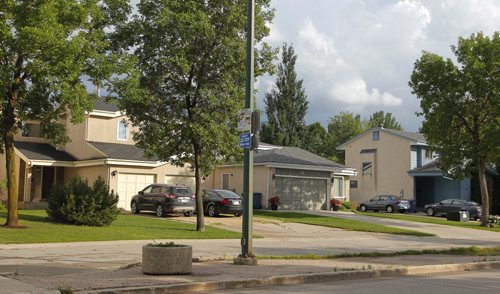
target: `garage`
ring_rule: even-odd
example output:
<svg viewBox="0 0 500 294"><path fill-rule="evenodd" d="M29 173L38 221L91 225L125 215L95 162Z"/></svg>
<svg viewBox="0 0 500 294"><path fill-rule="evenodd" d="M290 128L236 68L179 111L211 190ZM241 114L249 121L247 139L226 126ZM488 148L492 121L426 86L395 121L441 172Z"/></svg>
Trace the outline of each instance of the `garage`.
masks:
<svg viewBox="0 0 500 294"><path fill-rule="evenodd" d="M194 176L182 175L166 175L165 178L165 183L169 184L180 185L185 185L191 188L194 193L195 189L195 178Z"/></svg>
<svg viewBox="0 0 500 294"><path fill-rule="evenodd" d="M275 195L279 195L282 203L281 205L283 209L298 210L318 210L324 208L326 204L328 186L329 172L282 169L277 168L275 172Z"/></svg>
<svg viewBox="0 0 500 294"><path fill-rule="evenodd" d="M146 187L147 185L155 183L155 175L151 174L135 174L119 173L118 178L117 192L119 196L119 201L117 206L128 211L130 210L130 202L133 196L139 191Z"/></svg>

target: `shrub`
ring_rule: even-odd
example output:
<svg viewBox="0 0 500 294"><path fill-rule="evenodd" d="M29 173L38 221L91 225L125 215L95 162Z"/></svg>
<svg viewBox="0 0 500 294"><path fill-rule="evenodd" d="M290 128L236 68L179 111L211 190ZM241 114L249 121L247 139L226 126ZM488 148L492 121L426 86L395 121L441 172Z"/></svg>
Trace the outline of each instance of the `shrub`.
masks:
<svg viewBox="0 0 500 294"><path fill-rule="evenodd" d="M353 201L346 201L342 203L341 211L354 211L358 208L359 204L357 202Z"/></svg>
<svg viewBox="0 0 500 294"><path fill-rule="evenodd" d="M116 206L118 199L118 195L112 192L109 192L109 188L102 177L99 177L94 183L92 187L88 186L88 181L75 176L69 184L65 185L55 186L48 200L48 207L47 212L50 218L62 222L79 225L100 226L108 226L115 220L120 210Z"/></svg>
<svg viewBox="0 0 500 294"><path fill-rule="evenodd" d="M342 202L340 200L332 198L331 200L330 198L330 206L332 210L336 211L340 210L341 206L342 206Z"/></svg>
<svg viewBox="0 0 500 294"><path fill-rule="evenodd" d="M6 208L6 207L2 200L0 200L0 210L5 210Z"/></svg>
<svg viewBox="0 0 500 294"><path fill-rule="evenodd" d="M279 197L277 196L272 196L274 197L270 197L268 200L269 204L274 205L281 205L281 201Z"/></svg>

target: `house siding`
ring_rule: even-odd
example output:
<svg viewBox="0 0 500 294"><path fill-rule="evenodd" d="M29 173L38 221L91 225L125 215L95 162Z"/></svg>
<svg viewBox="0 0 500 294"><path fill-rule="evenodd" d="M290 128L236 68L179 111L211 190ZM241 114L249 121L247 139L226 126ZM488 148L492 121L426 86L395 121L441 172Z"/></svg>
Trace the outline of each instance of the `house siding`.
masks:
<svg viewBox="0 0 500 294"><path fill-rule="evenodd" d="M118 128L118 123L124 119L128 121L127 116L122 116L114 118L110 118L97 116L89 116L87 122L87 130L86 137L88 141L103 142L107 143L128 144L132 145L135 144L132 137L132 132L137 130L137 128L134 128L130 122L127 129L127 140L117 140Z"/></svg>

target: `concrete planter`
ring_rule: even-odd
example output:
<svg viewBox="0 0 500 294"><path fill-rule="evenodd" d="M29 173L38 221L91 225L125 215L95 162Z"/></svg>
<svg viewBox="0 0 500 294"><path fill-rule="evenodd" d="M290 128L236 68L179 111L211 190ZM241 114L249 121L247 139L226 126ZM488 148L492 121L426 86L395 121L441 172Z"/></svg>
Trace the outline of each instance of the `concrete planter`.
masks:
<svg viewBox="0 0 500 294"><path fill-rule="evenodd" d="M188 274L192 272L192 247L188 245L178 245L167 247L144 245L142 249L142 271L146 274L158 275L181 274Z"/></svg>

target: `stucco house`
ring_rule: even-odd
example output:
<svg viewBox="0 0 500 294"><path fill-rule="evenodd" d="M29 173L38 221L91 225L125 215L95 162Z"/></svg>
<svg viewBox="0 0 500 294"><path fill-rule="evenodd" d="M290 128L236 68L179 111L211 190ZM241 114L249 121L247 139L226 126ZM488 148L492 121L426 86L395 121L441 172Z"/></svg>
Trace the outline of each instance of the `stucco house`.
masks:
<svg viewBox="0 0 500 294"><path fill-rule="evenodd" d="M185 184L194 187L194 177L188 167L181 168L145 156L143 150L135 146L132 136L133 127L129 124L127 116L118 109L115 105L106 103L102 98L95 101L94 110L87 114L83 122L78 124L72 124L68 119L66 123L67 133L71 141L65 145L51 146L46 139L41 136L39 123L35 122L27 123L21 132L15 136L15 147L19 202L25 203L43 201L48 198L53 185L68 182L76 176L88 179L90 184L99 176L103 177L111 189L119 194L119 207L130 211L130 198L147 185L153 183L174 183ZM0 159L0 179L6 179L5 160L5 154ZM3 201L8 196L2 195Z"/></svg>
<svg viewBox="0 0 500 294"><path fill-rule="evenodd" d="M260 198L256 199L262 208L267 208L269 197L276 195L280 197L282 204L280 208L298 210L316 210L329 208L329 198L337 198L343 200L349 200L349 179L356 174L355 170L339 164L309 152L300 148L276 146L261 143L259 148L254 153L253 193L260 193ZM239 164L228 164L216 168L213 173L208 176L204 183L205 188L226 189L232 190L239 194L243 193L243 166Z"/></svg>
<svg viewBox="0 0 500 294"><path fill-rule="evenodd" d="M360 202L368 200L376 195L385 194L399 195L407 199L416 200L417 207L422 207L426 204L449 198L454 198L470 200L471 192L471 186L470 179L457 180L446 176L437 166L438 155L431 149L422 133L380 128L373 128L366 131L337 147L337 149L345 151L345 159L346 165L359 168L359 173L351 179L351 199Z"/></svg>

